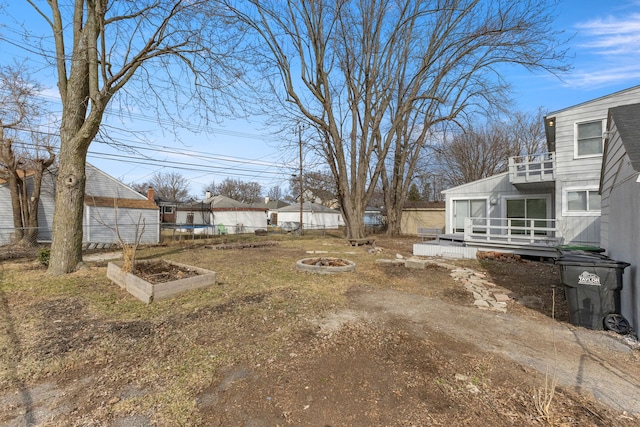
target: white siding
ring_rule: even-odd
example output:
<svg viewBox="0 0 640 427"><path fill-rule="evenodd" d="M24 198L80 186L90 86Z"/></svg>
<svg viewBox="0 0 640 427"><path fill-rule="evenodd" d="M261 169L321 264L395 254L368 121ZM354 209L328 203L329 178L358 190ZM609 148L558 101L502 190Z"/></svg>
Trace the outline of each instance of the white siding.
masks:
<svg viewBox="0 0 640 427"><path fill-rule="evenodd" d="M600 228L600 214L594 214L579 216L567 216L563 214L563 205L564 189L581 187L586 188L597 188L600 183L600 175L602 163L602 156L575 158L575 135L576 123L603 120L603 132L606 128L606 120L609 108L638 102L640 98L640 86L629 89L553 113L549 113L547 117L556 117L556 184L555 199L556 217L565 243L577 243L597 246L601 245Z"/></svg>
<svg viewBox="0 0 640 427"><path fill-rule="evenodd" d="M487 201L487 216L492 218L503 217L505 212L504 201L512 197L551 196L552 219L556 219L559 235L566 244L571 243L598 246L612 242L613 234L609 233L610 224L614 223L612 218L602 220L602 215L608 212L612 201L603 199L600 211L569 212L565 207L567 190L585 190L596 191L599 187L603 156L577 157L575 152L577 124L599 120L603 123L603 133L607 128L606 120L609 108L636 103L640 100L640 85L632 88L548 114L547 118L555 118L555 143L556 181L553 189L543 190L539 188L530 190L525 186L516 187L510 184L508 174L503 174L466 184L444 191L446 202L446 232L452 232L453 204L455 200L483 199ZM618 144L613 145L609 154L612 164L618 163L622 155ZM613 177L618 172L613 165L604 178L605 185L611 186Z"/></svg>
<svg viewBox="0 0 640 427"><path fill-rule="evenodd" d="M188 224L188 216L193 214L193 224L198 225L211 224L211 213L206 211L201 210L199 209L191 211L185 209L181 210L177 210L176 215L175 223L181 225Z"/></svg>
<svg viewBox="0 0 640 427"><path fill-rule="evenodd" d="M2 184L0 187L0 212L4 213L0 217L0 245L8 244L13 234L13 221L10 194L7 184Z"/></svg>
<svg viewBox="0 0 640 427"><path fill-rule="evenodd" d="M267 229L267 219L263 211L230 210L228 211L213 211L213 223L216 227L220 224L224 225L228 234L241 233L252 233L258 229Z"/></svg>
<svg viewBox="0 0 640 427"><path fill-rule="evenodd" d="M303 226L310 229L314 228L323 229L337 229L339 226L344 225L341 214L336 211L335 213L329 212L315 212L303 211ZM284 222L300 222L300 213L291 211L278 212L278 223L280 224Z"/></svg>
<svg viewBox="0 0 640 427"><path fill-rule="evenodd" d="M55 202L55 177L51 172L46 172L43 176L38 212L39 236L39 240L49 241L52 239L53 217Z"/></svg>
<svg viewBox="0 0 640 427"><path fill-rule="evenodd" d="M144 196L89 164L87 164L86 171L87 175L86 194L97 197L108 197L141 200L147 200ZM101 243L116 242L115 234L109 227L114 225L114 211L113 207L104 208L86 206L83 221L83 241ZM38 213L39 233L38 240L51 240L51 232L53 225L53 215L55 204L55 176L50 172L44 172ZM157 243L159 239L159 224L158 211L153 209L138 209L120 208L119 213L124 229L128 229L125 233L128 241L134 233L131 225L124 225L124 221L129 224L140 215L145 219L147 225L143 239L144 243ZM0 185L0 209L10 214L0 216L0 244L8 244L8 235L5 227L13 229L13 222L11 216L11 205L9 192L5 185ZM99 220L104 222L107 226L101 224Z"/></svg>
<svg viewBox="0 0 640 427"><path fill-rule="evenodd" d="M51 232L53 219L54 193L54 177L50 172L44 172L39 204L38 207L38 223L39 228L38 239L42 241L51 240ZM14 234L10 192L6 183L0 186L0 212L4 213L0 218L0 245L2 245L10 243L10 237ZM28 182L28 192L32 191L32 184Z"/></svg>
<svg viewBox="0 0 640 427"><path fill-rule="evenodd" d="M487 214L489 218L502 218L505 216L506 208L505 204L507 199L515 197L538 196L552 195L552 189L544 190L539 188L523 189L519 189L510 183L508 173L504 173L463 185L444 191L446 208L445 229L447 233L451 233L453 229L453 203L455 200L478 199L483 199L487 201ZM553 197L550 197L552 205L551 212L554 213L553 204Z"/></svg>
<svg viewBox="0 0 640 427"><path fill-rule="evenodd" d="M158 226L158 213L156 210L144 209L128 209L120 208L117 212L117 225L121 238L127 243L134 243L136 238L136 233L142 233L140 243L156 243L159 241ZM116 233L116 211L111 207L105 207L85 206L85 211L83 221L83 241L88 242L111 243L119 243Z"/></svg>

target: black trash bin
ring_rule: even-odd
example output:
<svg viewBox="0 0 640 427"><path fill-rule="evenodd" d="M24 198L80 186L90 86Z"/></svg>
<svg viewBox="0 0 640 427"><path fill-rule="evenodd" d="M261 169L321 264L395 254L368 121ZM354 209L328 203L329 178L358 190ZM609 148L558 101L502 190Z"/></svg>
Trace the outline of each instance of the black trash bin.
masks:
<svg viewBox="0 0 640 427"><path fill-rule="evenodd" d="M623 334L629 333L629 323L620 315L620 291L622 287L622 276L625 268L629 266L629 263L613 260L599 253L576 250L572 251L565 251L555 260L561 269L561 277L568 305L570 322L575 325L597 330L608 329Z"/></svg>

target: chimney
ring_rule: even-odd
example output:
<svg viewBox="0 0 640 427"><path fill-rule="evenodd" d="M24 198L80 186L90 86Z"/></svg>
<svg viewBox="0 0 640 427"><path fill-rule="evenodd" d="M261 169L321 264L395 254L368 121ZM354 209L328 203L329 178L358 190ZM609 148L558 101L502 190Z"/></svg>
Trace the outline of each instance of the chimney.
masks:
<svg viewBox="0 0 640 427"><path fill-rule="evenodd" d="M267 196L266 198L265 196L264 203L267 204L268 204L270 200L271 199Z"/></svg>
<svg viewBox="0 0 640 427"><path fill-rule="evenodd" d="M207 199L211 198L211 192L207 190L205 193L205 199Z"/></svg>
<svg viewBox="0 0 640 427"><path fill-rule="evenodd" d="M147 199L150 201L154 202L155 197L155 193L153 188L152 187L148 187L147 194Z"/></svg>

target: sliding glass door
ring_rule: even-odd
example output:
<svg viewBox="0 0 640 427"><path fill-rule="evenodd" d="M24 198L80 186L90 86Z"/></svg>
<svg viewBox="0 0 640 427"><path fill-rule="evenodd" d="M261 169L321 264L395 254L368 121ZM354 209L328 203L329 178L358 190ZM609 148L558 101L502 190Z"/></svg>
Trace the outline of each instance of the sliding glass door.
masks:
<svg viewBox="0 0 640 427"><path fill-rule="evenodd" d="M524 199L510 199L506 200L506 218L518 218L511 221L511 234L527 234L530 226L547 228L548 211L546 198L528 198ZM545 235L547 231L535 231L535 235ZM535 220L540 219L540 221Z"/></svg>
<svg viewBox="0 0 640 427"><path fill-rule="evenodd" d="M453 202L454 207L453 212L453 233L464 233L464 228L465 218L471 217L472 218L485 218L487 214L486 200L483 199L455 200Z"/></svg>

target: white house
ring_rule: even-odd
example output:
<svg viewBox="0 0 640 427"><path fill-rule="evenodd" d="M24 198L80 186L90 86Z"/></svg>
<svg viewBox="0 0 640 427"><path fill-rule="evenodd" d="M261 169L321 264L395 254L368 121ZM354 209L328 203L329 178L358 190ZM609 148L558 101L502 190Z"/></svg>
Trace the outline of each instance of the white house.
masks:
<svg viewBox="0 0 640 427"><path fill-rule="evenodd" d="M267 223L271 225L277 225L278 221L277 211L280 209L289 205L285 202L280 200L272 200L268 197L265 197L264 203L255 203L250 206L252 206L264 210L266 214L267 219Z"/></svg>
<svg viewBox="0 0 640 427"><path fill-rule="evenodd" d="M640 326L640 275L638 269L640 262L640 182L640 103L609 108L607 124L607 135L600 183L601 201L601 246L606 249L606 254L615 260L632 263L624 272L620 301L621 305L621 313L636 331Z"/></svg>
<svg viewBox="0 0 640 427"><path fill-rule="evenodd" d="M204 200L177 205L176 218L176 224L188 227L195 227L195 233L206 231L211 234L226 234L253 233L256 229L267 229L267 210L263 207L258 207L243 203L222 195L212 196L208 195Z"/></svg>
<svg viewBox="0 0 640 427"><path fill-rule="evenodd" d="M303 228L308 230L313 229L336 229L345 224L341 214L338 210L310 202L303 202L302 207L302 216ZM278 209L278 224L290 222L300 223L300 212L301 208L299 203L295 203L288 206Z"/></svg>
<svg viewBox="0 0 640 427"><path fill-rule="evenodd" d="M144 224L144 231L141 237L141 243L158 243L160 237L158 208L153 201L153 190L146 197L90 164L87 164L83 220L83 244L91 244L119 243L116 233L116 223L123 241L133 242ZM52 237L52 232L55 190L55 171L46 171L43 177L38 212L39 232L38 230L38 241L49 241ZM10 213L11 199L6 183L0 183L0 209L7 214L0 215L0 244L9 244L13 229L13 220Z"/></svg>
<svg viewBox="0 0 640 427"><path fill-rule="evenodd" d="M640 98L640 85L551 113L544 118L548 153L510 158L508 172L443 191L446 202L445 237L467 247L498 247L501 251L555 257L555 245L566 244L600 247L601 243L600 234L601 202L599 190L605 131L607 127L607 115L610 108L637 102ZM416 245L413 252L419 255L431 255L427 247Z"/></svg>

